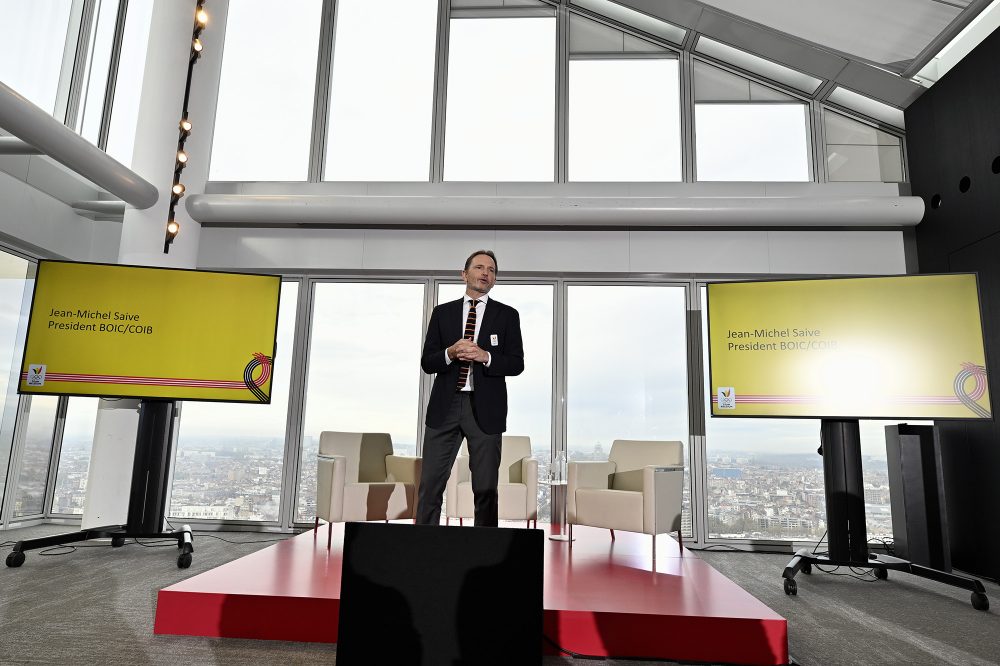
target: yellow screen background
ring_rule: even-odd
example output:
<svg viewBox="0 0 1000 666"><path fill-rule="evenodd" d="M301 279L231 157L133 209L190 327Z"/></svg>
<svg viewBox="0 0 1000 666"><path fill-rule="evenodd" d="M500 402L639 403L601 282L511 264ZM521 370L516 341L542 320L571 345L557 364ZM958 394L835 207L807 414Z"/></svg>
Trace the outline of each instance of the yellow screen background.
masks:
<svg viewBox="0 0 1000 666"><path fill-rule="evenodd" d="M217 273L127 266L41 261L38 270L19 388L24 393L125 396L257 402L269 402L271 387L270 377L258 387L266 397L262 398L246 387L228 388L196 386L154 385L156 380L244 383L244 371L257 353L272 358L275 347L276 316L280 291L280 276ZM60 381L47 378L51 375L98 375L106 377L152 378L153 383L141 384L110 381ZM31 365L45 364L47 376L42 386L29 386L25 375ZM66 325L95 326L96 331L55 329L50 322ZM129 331L99 331L101 324L134 326ZM78 316L80 310L109 314L110 318ZM254 368L251 377L262 378L263 367ZM131 317L116 320L114 312Z"/></svg>
<svg viewBox="0 0 1000 666"><path fill-rule="evenodd" d="M976 373L985 384L985 361L976 278L973 274L708 284L708 315L713 415L918 418L990 418L990 397L987 389L976 399ZM719 387L735 389L735 408L723 409L718 406ZM751 348L732 348L742 344Z"/></svg>

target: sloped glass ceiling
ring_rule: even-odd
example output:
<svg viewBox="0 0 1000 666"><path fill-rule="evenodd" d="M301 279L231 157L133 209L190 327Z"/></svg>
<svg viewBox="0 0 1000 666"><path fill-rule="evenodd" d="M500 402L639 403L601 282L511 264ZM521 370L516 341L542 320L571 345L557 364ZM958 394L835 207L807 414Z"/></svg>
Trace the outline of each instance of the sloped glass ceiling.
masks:
<svg viewBox="0 0 1000 666"><path fill-rule="evenodd" d="M799 38L881 66L899 73L948 26L970 4L969 0L803 0L701 0L707 5Z"/></svg>

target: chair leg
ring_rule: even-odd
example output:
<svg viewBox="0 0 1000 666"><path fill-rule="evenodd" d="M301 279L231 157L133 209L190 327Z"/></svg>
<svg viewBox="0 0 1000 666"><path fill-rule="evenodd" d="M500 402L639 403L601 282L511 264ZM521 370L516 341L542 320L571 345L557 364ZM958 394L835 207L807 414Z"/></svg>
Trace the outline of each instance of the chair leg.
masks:
<svg viewBox="0 0 1000 666"><path fill-rule="evenodd" d="M526 529L530 529L531 527L531 520L530 518L526 520Z"/></svg>
<svg viewBox="0 0 1000 666"><path fill-rule="evenodd" d="M328 522L328 542L327 547L329 551L331 549L332 541L332 522Z"/></svg>
<svg viewBox="0 0 1000 666"><path fill-rule="evenodd" d="M615 533L613 529L608 530L610 531L611 540L613 541L617 540L616 539Z"/></svg>
<svg viewBox="0 0 1000 666"><path fill-rule="evenodd" d="M652 559L655 564L656 558L656 534L652 534Z"/></svg>
<svg viewBox="0 0 1000 666"><path fill-rule="evenodd" d="M573 540L573 524L569 522L568 527L568 541L570 548L572 548Z"/></svg>
<svg viewBox="0 0 1000 666"><path fill-rule="evenodd" d="M459 524L460 526L464 526L464 522L462 517L459 517Z"/></svg>
<svg viewBox="0 0 1000 666"><path fill-rule="evenodd" d="M446 520L445 524L446 526L450 525L450 517L446 516Z"/></svg>
<svg viewBox="0 0 1000 666"><path fill-rule="evenodd" d="M684 549L683 544L683 540L682 531L680 528L677 532L678 538L677 540L681 556L683 556Z"/></svg>
<svg viewBox="0 0 1000 666"><path fill-rule="evenodd" d="M315 533L318 529L319 524L319 520L318 516L315 517L314 526L314 531Z"/></svg>

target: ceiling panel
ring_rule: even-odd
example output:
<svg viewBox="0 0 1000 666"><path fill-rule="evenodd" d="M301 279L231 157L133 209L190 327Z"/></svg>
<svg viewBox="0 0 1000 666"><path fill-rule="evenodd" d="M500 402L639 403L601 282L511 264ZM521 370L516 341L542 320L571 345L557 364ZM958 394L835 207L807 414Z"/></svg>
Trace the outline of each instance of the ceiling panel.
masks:
<svg viewBox="0 0 1000 666"><path fill-rule="evenodd" d="M702 0L705 4L788 34L858 58L900 70L944 30L968 4L970 0L839 0L753 0Z"/></svg>

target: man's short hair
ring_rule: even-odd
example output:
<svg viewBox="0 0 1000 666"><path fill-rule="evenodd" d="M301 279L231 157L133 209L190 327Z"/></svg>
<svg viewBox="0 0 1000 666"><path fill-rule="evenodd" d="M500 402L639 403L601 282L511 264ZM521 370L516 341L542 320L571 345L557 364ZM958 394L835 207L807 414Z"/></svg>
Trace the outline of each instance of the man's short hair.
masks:
<svg viewBox="0 0 1000 666"><path fill-rule="evenodd" d="M494 261L495 267L495 272L498 272L498 263L495 255L492 250L481 249L474 252L468 257L465 263L464 270L468 271L474 258L479 255L485 255L490 257Z"/></svg>

